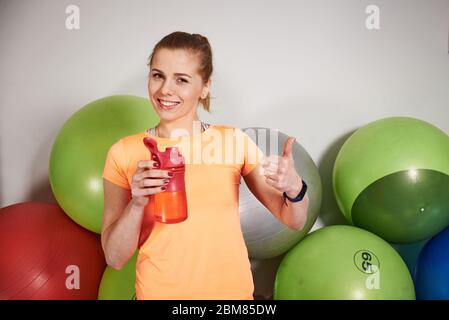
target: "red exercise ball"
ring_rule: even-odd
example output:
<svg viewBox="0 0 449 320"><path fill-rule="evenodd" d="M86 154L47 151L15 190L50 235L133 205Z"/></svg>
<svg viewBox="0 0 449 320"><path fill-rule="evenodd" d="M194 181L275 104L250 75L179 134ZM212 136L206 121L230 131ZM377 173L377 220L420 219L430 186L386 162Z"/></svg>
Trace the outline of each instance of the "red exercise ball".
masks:
<svg viewBox="0 0 449 320"><path fill-rule="evenodd" d="M71 220L58 205L38 202L27 202L12 205L0 209L0 300L9 299L25 300L72 299L97 299L100 282L106 265L99 235L93 233L81 227Z"/></svg>

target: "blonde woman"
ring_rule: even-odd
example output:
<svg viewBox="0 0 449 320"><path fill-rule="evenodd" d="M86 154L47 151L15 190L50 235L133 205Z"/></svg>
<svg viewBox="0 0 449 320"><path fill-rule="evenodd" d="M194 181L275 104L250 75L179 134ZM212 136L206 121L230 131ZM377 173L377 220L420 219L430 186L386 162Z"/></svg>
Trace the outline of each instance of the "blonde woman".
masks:
<svg viewBox="0 0 449 320"><path fill-rule="evenodd" d="M208 112L210 107L210 91L212 70L212 50L207 38L198 34L175 32L163 38L154 48L149 60L148 93L154 108L161 119L157 126L135 135L122 138L110 148L104 170L104 213L101 239L108 265L117 269L122 268L138 249L136 272L136 299L253 299L254 288L249 259L240 225L238 205L239 184L242 176L255 197L280 221L292 229L302 229L306 221L308 202L305 184L295 170L292 154L293 137L285 143L283 156L265 158L263 162L249 160L256 158L261 160L261 150L256 147L249 151L255 145L243 131L229 126L206 124L198 118L197 109L201 104ZM164 191L171 178L168 171L156 167L142 141L144 137L151 137L157 141L159 149L163 151L168 146L181 146L182 153L187 156L185 179L188 209L188 219L180 223L168 224L152 221L144 223L145 208L151 200L150 196ZM237 152L234 144L222 143L227 139L237 143L242 141L247 147L243 153L232 157L232 162L219 162L191 161L196 157L186 147L198 142L203 147L216 134L224 136L218 148L224 160L229 152ZM195 133L194 127L201 128Z"/></svg>

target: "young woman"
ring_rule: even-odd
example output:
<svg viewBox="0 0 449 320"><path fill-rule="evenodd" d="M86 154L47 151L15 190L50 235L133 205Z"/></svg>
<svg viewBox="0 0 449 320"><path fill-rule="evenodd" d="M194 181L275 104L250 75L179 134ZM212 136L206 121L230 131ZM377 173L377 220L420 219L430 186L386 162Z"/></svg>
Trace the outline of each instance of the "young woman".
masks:
<svg viewBox="0 0 449 320"><path fill-rule="evenodd" d="M270 156L262 162L249 160L262 156L260 149L252 148L254 155L249 150L255 145L243 131L229 126L205 124L198 119L197 109L200 103L209 112L212 65L212 51L207 38L198 34L175 32L163 38L154 48L148 63L150 70L148 84L149 97L160 119L157 126L139 134L122 138L110 148L104 170L104 214L101 240L108 265L119 270L139 249L136 270L136 299L253 299L253 282L250 264L239 221L238 196L241 175L256 198L280 221L292 229L302 229L306 222L308 199L304 183L295 169L292 154L293 137L285 143L283 156ZM163 192L171 177L167 170L157 169L142 141L144 137L150 137L157 141L159 150L163 151L168 146L179 146L186 158L185 180L188 209L188 219L180 223L168 224L152 221L145 224L145 213L152 195ZM197 143L202 147L202 155L210 155L206 150L211 136L218 137L214 153L223 156L210 161L189 152L188 147ZM246 147L240 156L235 146L242 141ZM201 131L194 132L195 124L200 124ZM215 161L220 158L233 161ZM236 144L223 142L230 139ZM228 153L237 154L229 158Z"/></svg>

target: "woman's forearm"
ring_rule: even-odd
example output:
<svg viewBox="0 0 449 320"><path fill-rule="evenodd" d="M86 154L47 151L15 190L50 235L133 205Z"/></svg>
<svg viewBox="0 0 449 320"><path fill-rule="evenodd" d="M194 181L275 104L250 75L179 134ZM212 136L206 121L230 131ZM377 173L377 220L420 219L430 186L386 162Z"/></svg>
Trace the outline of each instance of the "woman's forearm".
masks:
<svg viewBox="0 0 449 320"><path fill-rule="evenodd" d="M105 238L104 244L104 248L107 264L116 269L121 269L133 255L137 247L141 228L144 211L144 207L134 204L132 200L131 200L121 216L117 221L111 224L109 228L105 230L104 234Z"/></svg>
<svg viewBox="0 0 449 320"><path fill-rule="evenodd" d="M303 229L307 221L307 214L309 198L308 198L307 193L302 200L298 202L291 202L287 199L282 199L282 204L280 212L281 221L287 226L292 229L299 230Z"/></svg>
<svg viewBox="0 0 449 320"><path fill-rule="evenodd" d="M281 221L291 229L299 230L303 229L307 221L307 215L309 199L307 193L301 201L297 202L292 202L287 199L284 199L281 194L282 202L280 210L280 215ZM297 182L296 182L294 187L290 189L287 193L289 197L293 198L297 196L301 190L302 186L302 179L298 176Z"/></svg>

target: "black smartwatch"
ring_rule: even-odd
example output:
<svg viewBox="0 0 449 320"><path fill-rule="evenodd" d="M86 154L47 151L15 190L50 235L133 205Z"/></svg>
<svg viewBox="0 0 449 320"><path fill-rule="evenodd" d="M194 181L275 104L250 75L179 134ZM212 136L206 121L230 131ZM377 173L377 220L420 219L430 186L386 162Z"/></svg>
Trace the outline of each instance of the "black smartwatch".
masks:
<svg viewBox="0 0 449 320"><path fill-rule="evenodd" d="M302 181L302 186L301 190L298 195L294 198L290 198L286 193L287 192L283 192L284 202L286 202L285 199L287 199L291 202L297 202L301 201L304 197L306 193L307 189L307 185L305 181L303 179Z"/></svg>

